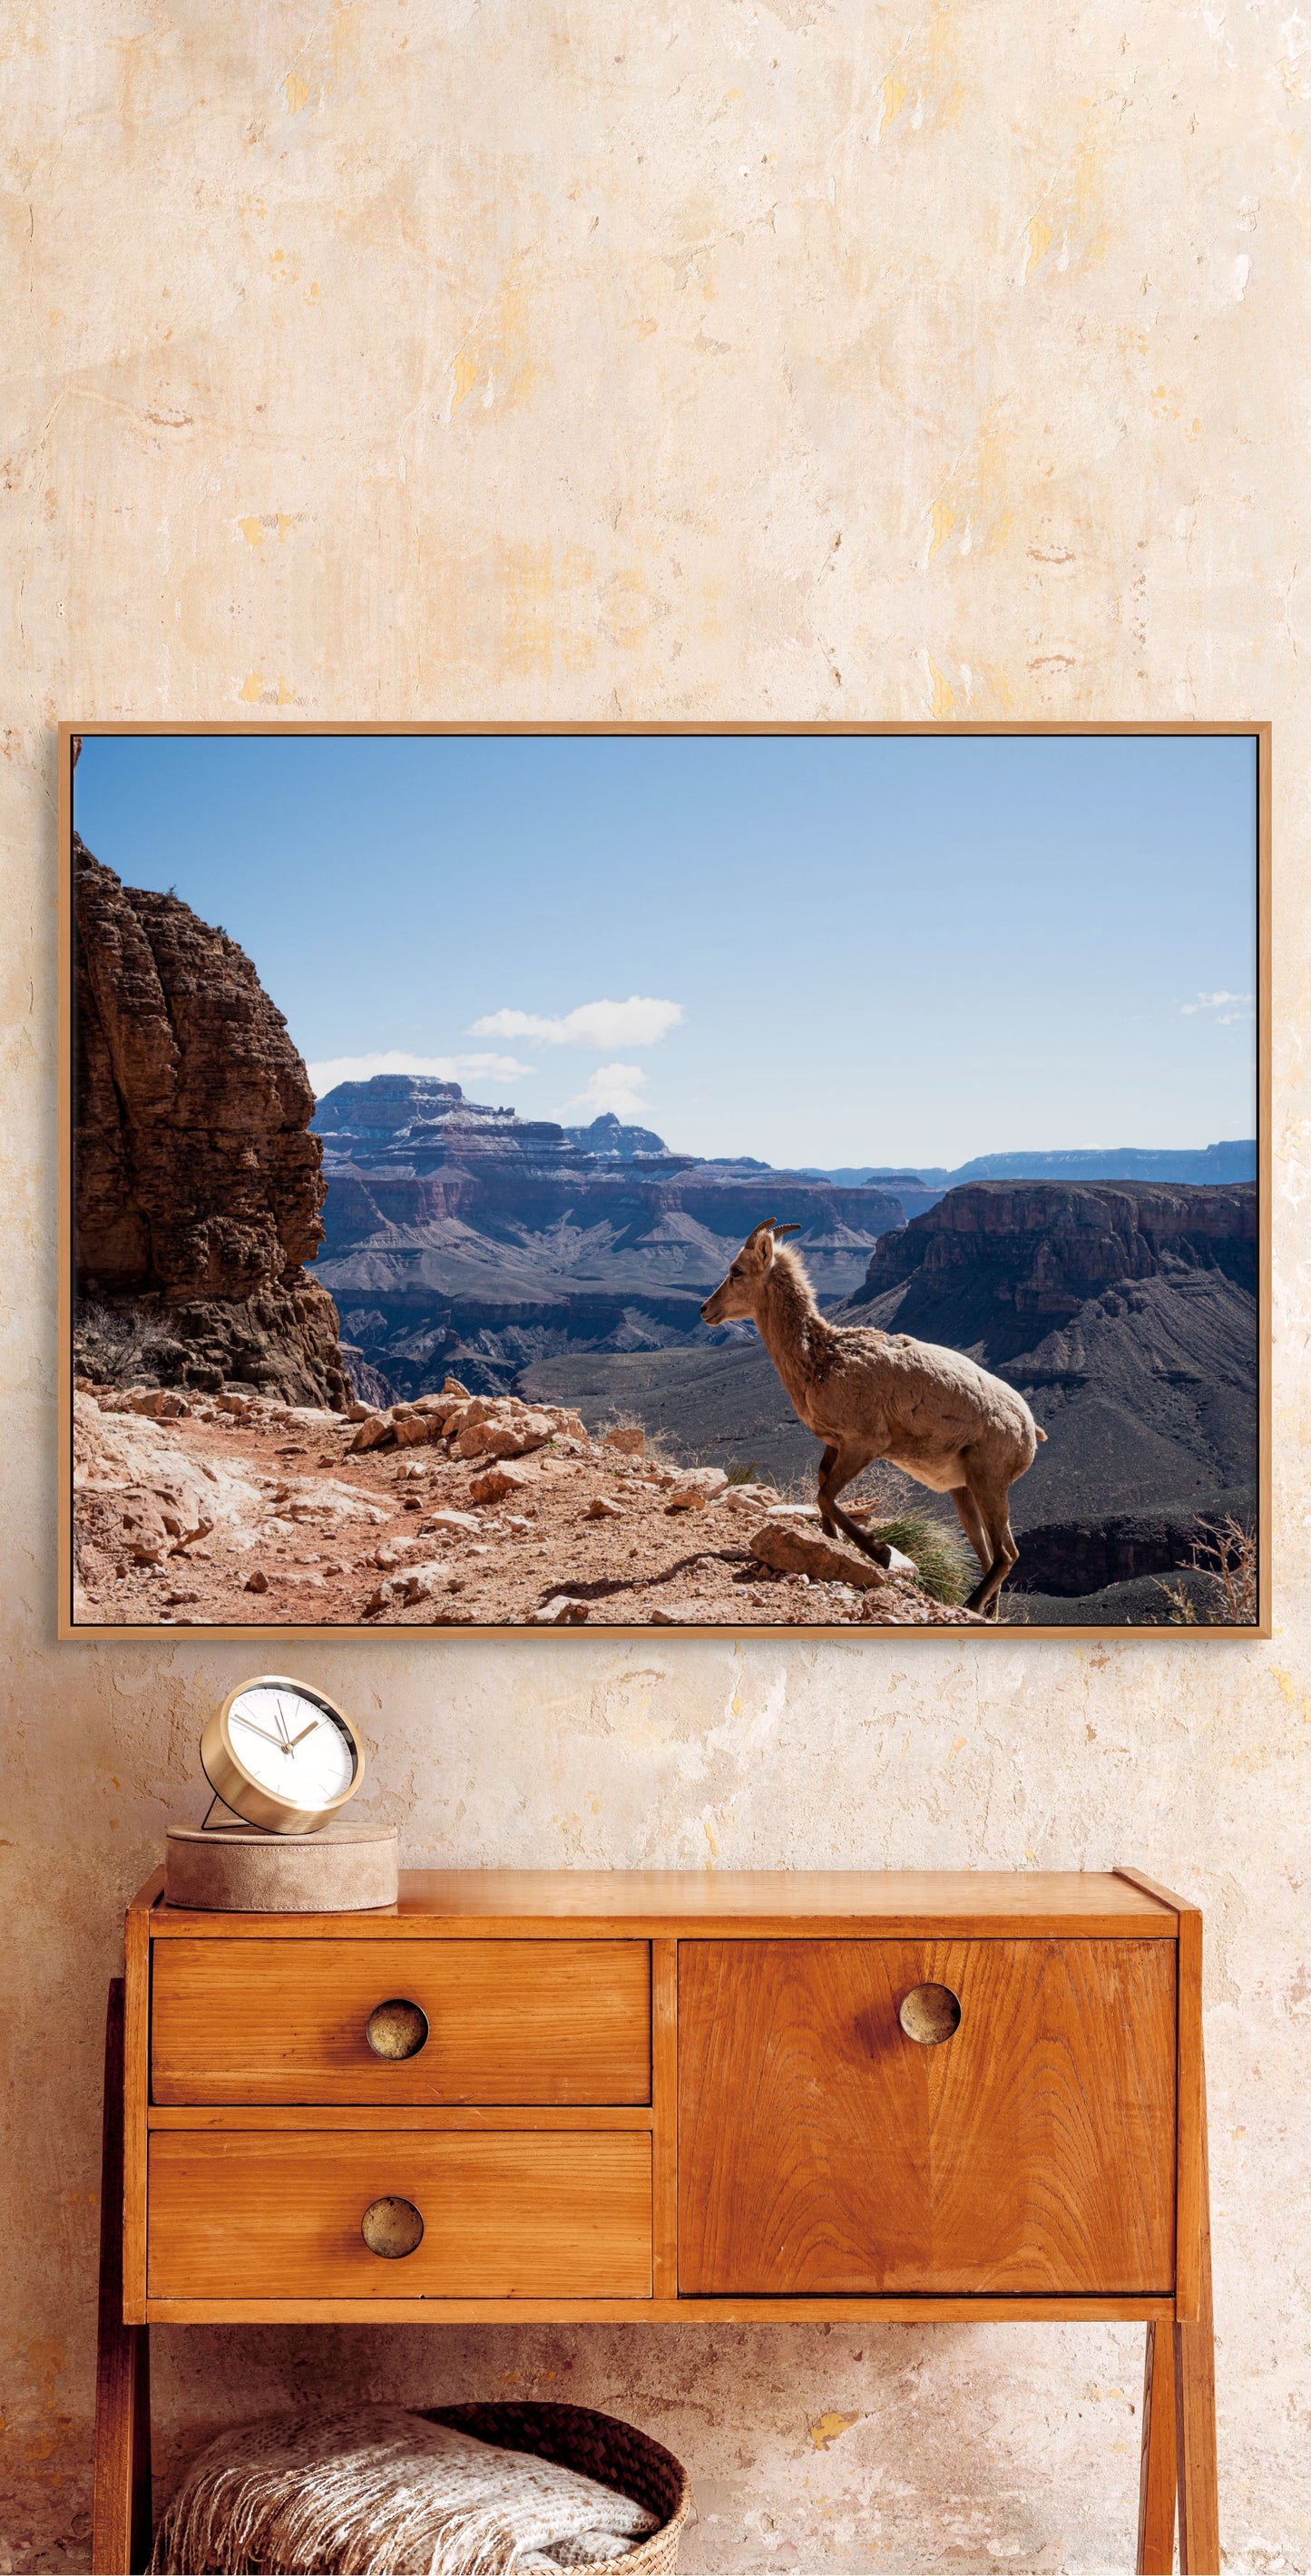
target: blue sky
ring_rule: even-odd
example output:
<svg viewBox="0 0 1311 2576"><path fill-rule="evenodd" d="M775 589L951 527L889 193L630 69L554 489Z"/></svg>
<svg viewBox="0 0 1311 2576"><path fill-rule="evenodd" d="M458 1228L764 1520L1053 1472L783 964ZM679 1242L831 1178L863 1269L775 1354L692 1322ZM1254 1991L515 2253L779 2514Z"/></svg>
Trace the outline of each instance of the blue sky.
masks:
<svg viewBox="0 0 1311 2576"><path fill-rule="evenodd" d="M469 1096L576 1123L611 1105L683 1150L817 1164L953 1165L979 1153L1098 1146L1191 1147L1254 1134L1255 746L1251 737L292 737L88 737L76 777L75 821L89 847L130 884L176 892L246 948L322 1088L345 1075L395 1068L449 1072Z"/></svg>

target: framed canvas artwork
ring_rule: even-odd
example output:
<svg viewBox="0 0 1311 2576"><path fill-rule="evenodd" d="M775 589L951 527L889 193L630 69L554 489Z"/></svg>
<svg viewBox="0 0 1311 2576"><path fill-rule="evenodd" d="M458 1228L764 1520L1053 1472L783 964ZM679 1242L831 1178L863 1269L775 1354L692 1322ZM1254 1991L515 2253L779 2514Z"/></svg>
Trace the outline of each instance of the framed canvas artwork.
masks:
<svg viewBox="0 0 1311 2576"><path fill-rule="evenodd" d="M60 1635L76 1637L644 1627L1124 1635L1268 1634L1268 729L1264 727L83 725L61 727L63 1058Z"/></svg>

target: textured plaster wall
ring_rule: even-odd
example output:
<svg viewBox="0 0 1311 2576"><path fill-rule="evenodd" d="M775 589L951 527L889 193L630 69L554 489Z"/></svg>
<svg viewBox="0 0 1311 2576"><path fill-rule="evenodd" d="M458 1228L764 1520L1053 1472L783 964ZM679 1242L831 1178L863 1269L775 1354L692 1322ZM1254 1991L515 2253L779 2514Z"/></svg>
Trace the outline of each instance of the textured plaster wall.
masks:
<svg viewBox="0 0 1311 2576"><path fill-rule="evenodd" d="M363 1717L374 1811L396 1818L412 1862L1102 1866L1129 1855L1206 1903L1224 2534L1232 2568L1311 2566L1307 2053L1311 1609L1304 1474L1311 1410L1306 1234L1307 814L1307 125L1311 32L1290 2L947 0L540 0L10 1L4 12L4 665L4 1443L6 1688L0 1782L10 2065L4 2111L4 2568L86 2567L101 2017L125 1896L155 1862L164 1819L198 1813L194 1750L205 1711L257 1657L242 1649L54 1645L55 717L1273 717L1276 729L1276 1622L1273 1644L1113 1646L863 1636L849 1644L588 1639L307 1646L292 1658ZM220 2418L300 2392L564 2391L629 2411L691 2462L700 2504L688 2569L1115 2569L1130 2565L1142 2338L1136 2329L632 2329L168 2332L156 2336L164 2473Z"/></svg>

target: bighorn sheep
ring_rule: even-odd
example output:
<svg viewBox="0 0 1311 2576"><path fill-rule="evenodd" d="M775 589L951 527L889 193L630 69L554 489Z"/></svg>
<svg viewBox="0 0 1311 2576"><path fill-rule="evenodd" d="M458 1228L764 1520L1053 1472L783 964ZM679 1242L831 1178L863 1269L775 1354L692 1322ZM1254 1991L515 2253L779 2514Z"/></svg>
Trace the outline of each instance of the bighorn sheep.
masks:
<svg viewBox="0 0 1311 2576"><path fill-rule="evenodd" d="M837 1495L874 1459L887 1460L933 1491L948 1492L983 1571L967 1607L996 1619L1001 1588L1018 1557L1007 1508L1009 1488L1030 1466L1043 1433L1019 1393L961 1353L873 1327L832 1324L821 1314L800 1257L779 1239L800 1229L770 1221L753 1229L720 1286L700 1309L707 1325L749 1316L755 1323L798 1417L825 1445L819 1469L818 1499L822 1525L831 1537L840 1531L880 1564L887 1565L891 1552L838 1507Z"/></svg>

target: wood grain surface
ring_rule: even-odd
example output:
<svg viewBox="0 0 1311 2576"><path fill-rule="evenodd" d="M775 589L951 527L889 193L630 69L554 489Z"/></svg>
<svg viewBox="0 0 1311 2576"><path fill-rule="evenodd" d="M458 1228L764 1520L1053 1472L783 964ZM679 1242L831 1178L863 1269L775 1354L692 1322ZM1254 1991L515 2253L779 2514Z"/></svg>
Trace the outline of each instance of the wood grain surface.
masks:
<svg viewBox="0 0 1311 2576"><path fill-rule="evenodd" d="M1135 2576L1174 2576L1176 2517L1176 2415L1173 2325L1152 2323L1147 2326L1141 2434L1139 2517Z"/></svg>
<svg viewBox="0 0 1311 2576"><path fill-rule="evenodd" d="M1213 2324L1208 2146L1204 2119L1205 2079L1200 2027L1197 2037L1197 2073L1203 2120L1198 2149L1198 2276L1195 2309L1189 2318L1176 2317L1174 2332L1175 2419L1178 2490L1179 2558L1181 2576L1220 2576L1221 2550L1219 2530L1214 2328ZM1197 1961L1200 1975L1200 1924Z"/></svg>
<svg viewBox="0 0 1311 2576"><path fill-rule="evenodd" d="M399 2298L649 2298L651 2286L651 2148L649 2135L637 2132L562 2134L266 2133L156 2132L150 2145L150 2296L155 2299L392 2300ZM423 2215L425 2233L417 2250L400 2261L384 2260L368 2251L360 2232L365 2209L384 2195L409 2199Z"/></svg>
<svg viewBox="0 0 1311 2576"><path fill-rule="evenodd" d="M381 1942L357 1940L352 1934L287 1944L260 1937L154 1944L153 2097L159 2104L244 2103L647 2103L650 2097L650 1958L646 1942ZM392 1997L408 1997L427 2015L431 2035L419 2054L403 2061L378 2058L366 2042L365 2027L375 2006Z"/></svg>
<svg viewBox="0 0 1311 2576"><path fill-rule="evenodd" d="M622 1929L650 1938L715 1930L730 1920L743 1938L869 1929L918 1937L1006 1937L1028 1933L1161 1938L1174 1932L1171 1906L1119 1875L1093 1872L825 1872L501 1871L402 1871L399 1904L351 1920L351 1938L500 1937L516 1934L548 1937L564 1922L577 1937L605 1938ZM133 1908L148 1913L152 1940L187 1938L225 1941L251 1928L252 1919L174 1909L159 1901L163 1875L156 1872L140 1891ZM256 1918L262 1938L341 1937L341 1916Z"/></svg>
<svg viewBox="0 0 1311 2576"><path fill-rule="evenodd" d="M148 2314L151 2324L262 2323L668 2323L683 2324L865 2322L928 2324L1170 2322L1169 2298L1040 2299L1024 2297L763 2299L566 2298L452 2299L418 2296L412 2299L256 2298L151 2299Z"/></svg>
<svg viewBox="0 0 1311 2576"><path fill-rule="evenodd" d="M141 2324L124 2323L123 2276L125 1981L115 1978L109 1986L104 2063L99 2277L91 2564L93 2576L121 2576L146 2567L151 2551L153 2516L148 2333Z"/></svg>
<svg viewBox="0 0 1311 2576"><path fill-rule="evenodd" d="M1175 2144L1175 1943L1077 1941L684 1943L680 1951L680 2291L747 2294L898 2292L1164 2293L1173 2287ZM962 2001L961 2028L944 2046L923 2048L903 2035L896 2017L902 1995L921 1982L945 1983Z"/></svg>
<svg viewBox="0 0 1311 2576"><path fill-rule="evenodd" d="M124 2058L123 2079L123 2312L126 2321L139 2324L143 2320L146 2286L147 2183L146 2130L149 2081L151 1950L146 1920L130 1913L125 1924Z"/></svg>

